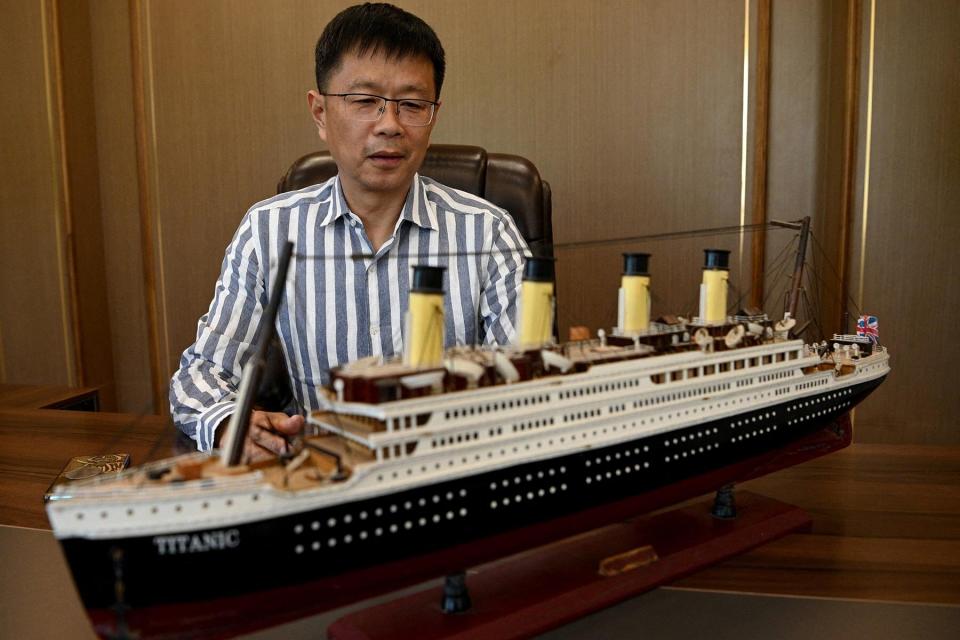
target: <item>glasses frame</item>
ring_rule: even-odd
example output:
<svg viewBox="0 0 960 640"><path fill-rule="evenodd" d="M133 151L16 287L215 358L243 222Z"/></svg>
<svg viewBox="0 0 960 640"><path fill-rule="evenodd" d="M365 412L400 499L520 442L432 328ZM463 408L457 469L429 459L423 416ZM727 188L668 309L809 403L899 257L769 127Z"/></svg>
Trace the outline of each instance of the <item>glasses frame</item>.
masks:
<svg viewBox="0 0 960 640"><path fill-rule="evenodd" d="M405 98L393 99L378 95L360 92L350 92L348 93L320 93L326 97L341 97L346 101L347 96L362 96L380 99L384 101L383 107L379 111L378 116L372 120L356 120L360 122L377 122L383 115L389 102L396 102L396 115L399 122L400 116L400 102L413 101L431 104L430 105L431 110L430 117L426 123L422 124L402 123L408 126L418 127L429 126L432 122L435 116L436 108L441 104L437 101L433 101L417 98Z"/></svg>

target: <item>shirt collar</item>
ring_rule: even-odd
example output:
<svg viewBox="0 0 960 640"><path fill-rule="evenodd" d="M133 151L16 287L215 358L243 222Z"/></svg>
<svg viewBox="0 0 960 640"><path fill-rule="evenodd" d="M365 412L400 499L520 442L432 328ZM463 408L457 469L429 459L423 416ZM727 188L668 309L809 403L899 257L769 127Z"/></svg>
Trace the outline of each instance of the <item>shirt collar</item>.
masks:
<svg viewBox="0 0 960 640"><path fill-rule="evenodd" d="M414 174L413 185L408 193L400 215L400 220L407 220L416 225L426 229L439 230L439 224L437 218L436 205L427 198L427 190L423 180L418 174ZM320 225L325 226L351 213L343 195L339 175L334 179L330 210Z"/></svg>

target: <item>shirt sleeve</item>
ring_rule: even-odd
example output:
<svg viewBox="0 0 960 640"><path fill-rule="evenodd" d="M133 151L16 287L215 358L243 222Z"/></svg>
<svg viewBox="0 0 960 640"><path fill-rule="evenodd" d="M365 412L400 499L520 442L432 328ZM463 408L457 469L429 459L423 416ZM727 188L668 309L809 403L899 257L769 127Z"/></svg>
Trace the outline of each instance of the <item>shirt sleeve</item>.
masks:
<svg viewBox="0 0 960 640"><path fill-rule="evenodd" d="M493 228L486 268L486 282L481 292L480 305L480 333L481 343L488 345L496 344L505 345L515 342L517 335L517 324L518 302L523 270L524 258L531 254L515 223L508 213L499 218Z"/></svg>
<svg viewBox="0 0 960 640"><path fill-rule="evenodd" d="M265 277L255 238L252 213L248 213L227 249L208 312L199 319L195 342L182 353L179 368L170 383L170 403L174 424L195 441L199 451L212 450L216 427L234 411L236 395L243 366L253 354L252 348L258 338L263 310L266 305Z"/></svg>

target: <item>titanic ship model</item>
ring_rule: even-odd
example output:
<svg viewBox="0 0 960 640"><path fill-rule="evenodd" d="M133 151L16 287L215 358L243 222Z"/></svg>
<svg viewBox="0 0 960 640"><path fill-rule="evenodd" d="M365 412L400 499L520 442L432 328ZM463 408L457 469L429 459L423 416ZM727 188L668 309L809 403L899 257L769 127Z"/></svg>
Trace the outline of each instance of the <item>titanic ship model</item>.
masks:
<svg viewBox="0 0 960 640"><path fill-rule="evenodd" d="M224 633L243 615L268 619L272 608L286 601L310 601L313 613L346 603L350 589L362 583L368 594L402 585L407 568L446 550L445 563L477 558L464 550L521 530L544 531L574 514L642 494L685 485L691 495L671 494L677 500L712 490L689 481L710 471L725 484L740 478L716 472L802 439L849 412L881 383L889 372L889 352L869 339L837 335L830 344L810 345L791 337L792 318L773 321L763 314L727 316L728 251L706 250L699 316L689 321L651 322L648 255L627 254L620 290L619 325L607 335L558 345L552 341L553 262L528 258L522 288L520 339L511 347L463 346L443 351L443 273L433 266L415 268L403 359L367 359L334 369L330 386L320 390L322 408L309 416L307 432L288 457L247 465L240 458L247 405L239 410L220 452L189 454L136 467L111 478L96 478L56 488L46 510L97 634L180 637ZM389 567L394 581L378 578Z"/></svg>

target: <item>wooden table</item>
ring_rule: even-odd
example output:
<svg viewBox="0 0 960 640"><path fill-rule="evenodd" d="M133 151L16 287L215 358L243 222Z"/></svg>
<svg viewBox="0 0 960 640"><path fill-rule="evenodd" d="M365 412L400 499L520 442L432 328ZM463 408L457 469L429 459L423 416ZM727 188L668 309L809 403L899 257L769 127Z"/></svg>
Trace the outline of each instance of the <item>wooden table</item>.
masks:
<svg viewBox="0 0 960 640"><path fill-rule="evenodd" d="M183 446L169 419L153 415L140 416L97 412L23 409L0 409L0 525L50 529L43 507L42 496L65 465L74 456L113 453L129 453L133 465L170 455Z"/></svg>
<svg viewBox="0 0 960 640"><path fill-rule="evenodd" d="M741 485L753 491L802 507L814 517L811 532L791 535L675 583L674 587L892 601L960 604L960 446L855 444L846 449Z"/></svg>
<svg viewBox="0 0 960 640"><path fill-rule="evenodd" d="M25 409L78 409L88 411L98 411L100 406L99 387L77 387L42 385L0 384L0 409L16 408Z"/></svg>
<svg viewBox="0 0 960 640"><path fill-rule="evenodd" d="M750 490L803 507L814 517L812 531L791 535L673 584L677 588L960 605L960 446L922 446L855 444L841 451L745 484ZM41 496L66 462L75 455L121 452L130 453L134 464L170 455L185 446L168 419L162 417L46 410L0 409L0 524L48 529Z"/></svg>

